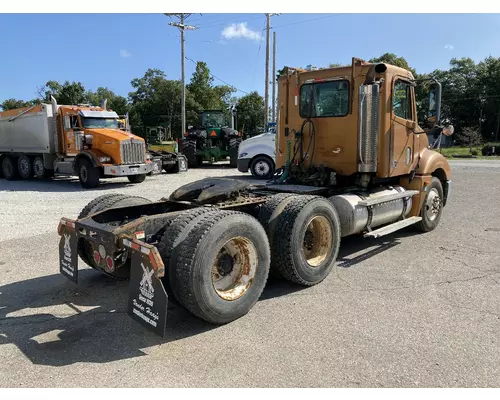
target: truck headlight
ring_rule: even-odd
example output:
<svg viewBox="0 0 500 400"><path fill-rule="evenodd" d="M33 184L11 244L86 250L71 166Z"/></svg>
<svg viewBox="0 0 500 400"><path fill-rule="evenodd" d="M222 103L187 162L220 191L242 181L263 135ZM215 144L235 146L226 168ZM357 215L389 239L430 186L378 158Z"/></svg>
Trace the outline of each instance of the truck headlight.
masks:
<svg viewBox="0 0 500 400"><path fill-rule="evenodd" d="M239 157L240 158L244 157L249 154L245 152L244 152L240 154Z"/></svg>
<svg viewBox="0 0 500 400"><path fill-rule="evenodd" d="M99 162L101 162L102 163L111 161L111 158L107 156L103 157L99 157Z"/></svg>

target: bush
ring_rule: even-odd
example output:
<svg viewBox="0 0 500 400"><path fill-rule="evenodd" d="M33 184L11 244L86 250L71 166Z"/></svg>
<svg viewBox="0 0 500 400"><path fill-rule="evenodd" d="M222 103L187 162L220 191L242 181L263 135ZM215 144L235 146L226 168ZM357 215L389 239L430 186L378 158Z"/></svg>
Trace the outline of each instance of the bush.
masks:
<svg viewBox="0 0 500 400"><path fill-rule="evenodd" d="M455 138L456 142L466 146L471 145L469 146L474 146L481 145L482 141L482 138L479 132L475 128L471 127L465 127L459 132L455 133Z"/></svg>
<svg viewBox="0 0 500 400"><path fill-rule="evenodd" d="M472 150L471 153L473 156L476 156L480 153L476 150Z"/></svg>

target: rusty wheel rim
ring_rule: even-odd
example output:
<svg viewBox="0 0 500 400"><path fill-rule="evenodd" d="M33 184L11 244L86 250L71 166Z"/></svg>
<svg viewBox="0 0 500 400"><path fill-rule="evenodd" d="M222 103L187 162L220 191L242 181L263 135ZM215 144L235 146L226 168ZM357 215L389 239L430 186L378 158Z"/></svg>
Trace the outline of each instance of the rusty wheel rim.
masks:
<svg viewBox="0 0 500 400"><path fill-rule="evenodd" d="M257 251L254 245L248 238L242 237L236 237L226 241L218 253L212 265L212 281L214 289L222 299L230 301L235 300L243 296L249 289L255 277L258 265L258 260Z"/></svg>
<svg viewBox="0 0 500 400"><path fill-rule="evenodd" d="M439 214L441 207L441 199L438 192L435 188L432 188L428 195L425 206L425 212L427 217L429 221L434 221L437 217Z"/></svg>
<svg viewBox="0 0 500 400"><path fill-rule="evenodd" d="M323 216L316 216L311 219L307 225L303 240L302 249L303 254L308 264L312 267L318 267L323 263L330 253L332 247L333 233L329 220Z"/></svg>

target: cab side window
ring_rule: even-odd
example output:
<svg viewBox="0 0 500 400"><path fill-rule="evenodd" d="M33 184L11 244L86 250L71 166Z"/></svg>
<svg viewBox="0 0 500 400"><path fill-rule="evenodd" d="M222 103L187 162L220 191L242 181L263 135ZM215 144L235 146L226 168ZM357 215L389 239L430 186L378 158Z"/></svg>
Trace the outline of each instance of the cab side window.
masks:
<svg viewBox="0 0 500 400"><path fill-rule="evenodd" d="M399 80L394 84L393 103L393 111L395 116L408 120L413 120L412 115L411 92L411 86L409 83Z"/></svg>

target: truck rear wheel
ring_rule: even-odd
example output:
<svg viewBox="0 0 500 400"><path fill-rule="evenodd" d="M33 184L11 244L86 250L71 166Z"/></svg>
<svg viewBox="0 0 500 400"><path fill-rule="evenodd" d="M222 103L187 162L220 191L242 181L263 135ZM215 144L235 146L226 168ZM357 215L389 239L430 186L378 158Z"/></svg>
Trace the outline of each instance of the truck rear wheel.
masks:
<svg viewBox="0 0 500 400"><path fill-rule="evenodd" d="M321 197L300 195L296 197L286 205L276 226L273 250L274 264L282 276L288 280L304 286L311 286L317 284L326 278L333 267L339 251L341 235L339 217L333 205L327 200Z"/></svg>
<svg viewBox="0 0 500 400"><path fill-rule="evenodd" d="M10 156L6 156L2 161L1 167L4 178L8 180L14 180L18 179L19 175L18 169L16 164L14 160L16 160Z"/></svg>
<svg viewBox="0 0 500 400"><path fill-rule="evenodd" d="M100 196L90 202L83 208L78 217L79 220L92 214L103 211L107 209L139 205L151 203L151 200L141 197L113 193ZM92 254L93 254L92 248L88 240L80 239L78 246L78 253L80 257L86 264L112 278L118 280L124 280L130 278L130 266L131 268L130 258L127 258L121 266L110 273L98 267L94 262Z"/></svg>
<svg viewBox="0 0 500 400"><path fill-rule="evenodd" d="M271 251L271 258L270 275L276 278L280 278L284 277L280 273L276 265L274 254L275 254L274 243L275 243L274 239L277 223L280 219L282 213L286 206L296 195L289 193L281 193L271 196L261 207L258 214L258 219L264 228L267 234Z"/></svg>
<svg viewBox="0 0 500 400"><path fill-rule="evenodd" d="M196 220L208 212L213 211L213 209L208 207L200 207L194 209L188 210L168 222L163 234L157 246L159 252L162 258L165 268L165 275L163 282L168 296L175 298L171 283L172 283L175 275L175 266L177 262L179 254L179 247L195 224Z"/></svg>
<svg viewBox="0 0 500 400"><path fill-rule="evenodd" d="M32 162L30 158L26 155L22 154L18 159L17 165L20 177L25 180L29 179L33 177L33 173Z"/></svg>
<svg viewBox="0 0 500 400"><path fill-rule="evenodd" d="M131 183L135 183L135 184L144 182L146 178L146 174L140 174L136 175L130 175L129 174L128 179Z"/></svg>
<svg viewBox="0 0 500 400"><path fill-rule="evenodd" d="M87 188L94 188L98 187L100 179L100 172L98 168L93 165L91 161L86 158L81 158L78 164L78 168L79 178L82 187Z"/></svg>
<svg viewBox="0 0 500 400"><path fill-rule="evenodd" d="M229 139L229 149L230 163L230 167L234 167L235 168L237 167L238 155L239 146L241 142L241 138L233 138Z"/></svg>
<svg viewBox="0 0 500 400"><path fill-rule="evenodd" d="M209 322L216 324L224 324L239 318L248 313L260 297L268 278L270 259L269 244L264 230L258 221L250 215L232 211L214 211L206 214L196 222L180 246L178 261L175 266L173 289L178 301L193 314Z"/></svg>
<svg viewBox="0 0 500 400"><path fill-rule="evenodd" d="M442 214L443 206L443 190L441 182L437 177L433 177L429 186L428 187L422 206L420 214L422 220L414 226L421 232L429 232L435 229L438 225Z"/></svg>
<svg viewBox="0 0 500 400"><path fill-rule="evenodd" d="M42 157L38 156L34 158L32 166L33 166L33 170L35 178L40 179L44 179L50 177L52 171L49 170L45 168L44 161Z"/></svg>

